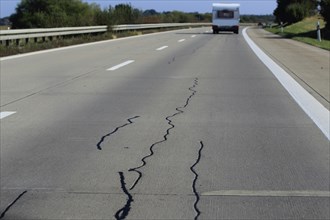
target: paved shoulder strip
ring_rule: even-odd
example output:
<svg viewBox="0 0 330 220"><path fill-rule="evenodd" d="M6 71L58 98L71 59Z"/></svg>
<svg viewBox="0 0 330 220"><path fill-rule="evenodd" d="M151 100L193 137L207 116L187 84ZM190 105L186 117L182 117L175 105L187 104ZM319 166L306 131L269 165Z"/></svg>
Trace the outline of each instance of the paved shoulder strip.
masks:
<svg viewBox="0 0 330 220"><path fill-rule="evenodd" d="M314 122L320 129L330 141L330 119L329 121L330 113L328 109L327 109L320 103L300 85L284 70L276 63L261 50L249 37L246 32L248 28L243 28L243 35L246 41L251 48L257 56L267 67L275 76L284 87L300 106L306 113Z"/></svg>

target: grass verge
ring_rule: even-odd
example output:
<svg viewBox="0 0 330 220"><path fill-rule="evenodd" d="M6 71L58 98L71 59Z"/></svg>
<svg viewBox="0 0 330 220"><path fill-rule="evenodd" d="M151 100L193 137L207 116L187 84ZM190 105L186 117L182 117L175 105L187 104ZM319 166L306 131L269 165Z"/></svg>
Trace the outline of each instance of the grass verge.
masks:
<svg viewBox="0 0 330 220"><path fill-rule="evenodd" d="M272 28L266 28L267 31L283 36L283 37L292 39L306 43L323 49L330 50L330 31L325 29L325 23L321 17L315 16L314 17L310 17L305 19L304 20L294 24L287 26L286 25L283 29L283 33L282 34L281 29L279 26L275 26ZM316 25L317 21L320 21L321 32L321 36L322 40L321 42L317 40L317 38Z"/></svg>

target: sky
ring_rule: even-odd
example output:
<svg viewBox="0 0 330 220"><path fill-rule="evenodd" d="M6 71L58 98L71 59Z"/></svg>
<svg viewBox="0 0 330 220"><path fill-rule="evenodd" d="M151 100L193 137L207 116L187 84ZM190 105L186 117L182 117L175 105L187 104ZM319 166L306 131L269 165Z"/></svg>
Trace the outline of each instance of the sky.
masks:
<svg viewBox="0 0 330 220"><path fill-rule="evenodd" d="M212 4L215 2L228 3L232 2L241 4L240 10L241 14L255 14L257 15L272 14L274 10L277 6L276 0L221 0L217 1L201 0L183 0L179 1L175 0L129 0L125 1L105 0L82 0L85 2L91 3L95 3L101 6L101 8L106 8L110 5L114 6L118 4L127 3L131 4L133 7L141 10L154 9L159 12L176 10L186 12L198 12L202 13L211 12ZM0 0L0 18L5 17L10 15L15 12L16 5L22 0Z"/></svg>

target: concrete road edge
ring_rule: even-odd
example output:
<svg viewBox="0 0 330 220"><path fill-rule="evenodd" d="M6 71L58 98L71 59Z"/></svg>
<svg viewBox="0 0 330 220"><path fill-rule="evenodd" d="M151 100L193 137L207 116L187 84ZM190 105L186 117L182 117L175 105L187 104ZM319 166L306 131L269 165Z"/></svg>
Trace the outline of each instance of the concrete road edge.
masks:
<svg viewBox="0 0 330 220"><path fill-rule="evenodd" d="M327 109L310 94L300 85L283 69L259 48L251 39L246 32L249 27L245 27L242 32L245 40L252 50L256 55L266 66L274 75L289 93L299 105L305 112L314 122L320 129L329 141L330 139L330 113L328 109Z"/></svg>

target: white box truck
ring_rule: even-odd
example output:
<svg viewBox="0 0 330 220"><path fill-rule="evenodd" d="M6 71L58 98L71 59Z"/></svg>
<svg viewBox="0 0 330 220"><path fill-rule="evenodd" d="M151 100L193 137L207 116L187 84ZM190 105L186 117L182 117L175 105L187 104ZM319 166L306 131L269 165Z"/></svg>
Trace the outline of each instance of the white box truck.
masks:
<svg viewBox="0 0 330 220"><path fill-rule="evenodd" d="M239 26L240 16L239 12L240 4L236 3L213 3L212 16L212 25L213 33L218 35L219 31L231 31L237 34L239 33Z"/></svg>

